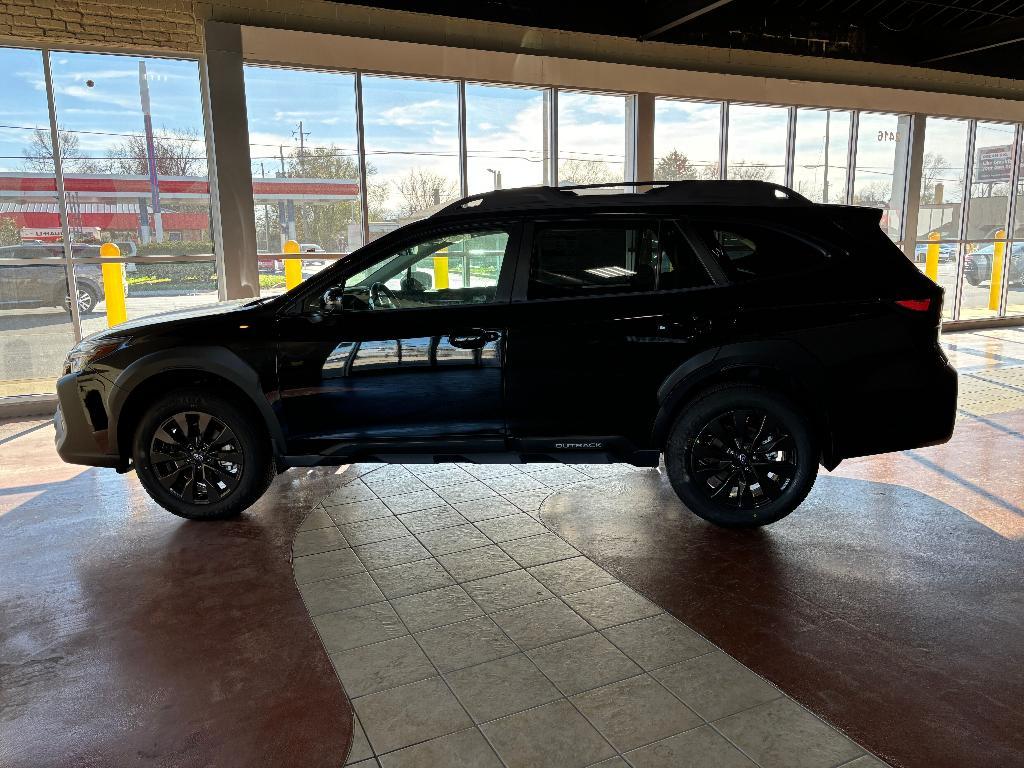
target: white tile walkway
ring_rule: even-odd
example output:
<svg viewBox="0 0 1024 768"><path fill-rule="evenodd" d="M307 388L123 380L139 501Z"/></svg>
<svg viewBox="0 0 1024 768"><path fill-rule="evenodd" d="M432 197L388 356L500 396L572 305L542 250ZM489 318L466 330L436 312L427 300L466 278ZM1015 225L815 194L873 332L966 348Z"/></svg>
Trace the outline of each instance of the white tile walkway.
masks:
<svg viewBox="0 0 1024 768"><path fill-rule="evenodd" d="M655 605L634 592L547 529L535 518L542 502L555 489L637 470L617 465L569 466L541 465L356 465L341 473L339 487L309 514L294 539L294 575L309 612L357 714L348 764L366 768L439 768L446 766L513 768L656 767L875 768L884 764Z"/></svg>

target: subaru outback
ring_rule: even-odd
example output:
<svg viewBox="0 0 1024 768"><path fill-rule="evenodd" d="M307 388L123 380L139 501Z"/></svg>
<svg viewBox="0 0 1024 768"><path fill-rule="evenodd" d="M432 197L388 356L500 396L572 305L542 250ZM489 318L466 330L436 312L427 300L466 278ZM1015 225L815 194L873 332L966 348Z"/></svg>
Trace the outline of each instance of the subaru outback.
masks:
<svg viewBox="0 0 1024 768"><path fill-rule="evenodd" d="M777 521L802 503L822 465L830 471L846 458L945 442L953 430L957 380L939 345L942 292L881 232L879 210L813 203L783 186L753 181L682 181L599 195L586 188L523 188L470 196L372 242L280 296L132 320L85 339L71 350L58 385L57 450L69 462L134 470L157 503L184 518L213 519L237 514L262 496L276 473L291 467L367 462L620 462L664 469L679 498L697 515L722 526L758 526Z"/></svg>

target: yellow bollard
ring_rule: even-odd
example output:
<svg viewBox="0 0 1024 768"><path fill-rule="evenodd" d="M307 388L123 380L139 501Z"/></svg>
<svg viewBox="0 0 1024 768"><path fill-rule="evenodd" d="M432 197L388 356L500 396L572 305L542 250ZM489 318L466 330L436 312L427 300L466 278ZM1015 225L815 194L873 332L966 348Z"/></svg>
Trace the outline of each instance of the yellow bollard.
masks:
<svg viewBox="0 0 1024 768"><path fill-rule="evenodd" d="M929 242L926 252L926 263L925 274L935 282L938 282L938 270L940 250L939 241L941 235L937 232L933 231L928 236Z"/></svg>
<svg viewBox="0 0 1024 768"><path fill-rule="evenodd" d="M285 258L284 263L286 290L290 290L300 284L303 280L302 273L302 260L298 258ZM298 242L294 240L287 240L283 247L284 254L300 254L300 246Z"/></svg>
<svg viewBox="0 0 1024 768"><path fill-rule="evenodd" d="M993 249L989 303L989 309L998 312L1001 298L1003 274L1003 265L1006 246L1006 231L1001 229L996 232L996 240Z"/></svg>
<svg viewBox="0 0 1024 768"><path fill-rule="evenodd" d="M434 270L434 290L449 289L449 260L447 248L438 251L433 258Z"/></svg>
<svg viewBox="0 0 1024 768"><path fill-rule="evenodd" d="M104 287L106 311L108 327L124 322L127 318L124 277L123 265L119 262L101 263L101 269ZM120 249L116 244L109 242L101 244L99 254L101 258L120 258Z"/></svg>

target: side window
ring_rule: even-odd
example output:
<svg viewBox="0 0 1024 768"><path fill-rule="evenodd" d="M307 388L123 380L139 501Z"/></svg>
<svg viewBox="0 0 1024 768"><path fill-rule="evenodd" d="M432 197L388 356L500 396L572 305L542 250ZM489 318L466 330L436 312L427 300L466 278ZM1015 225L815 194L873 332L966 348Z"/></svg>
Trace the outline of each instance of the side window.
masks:
<svg viewBox="0 0 1024 768"><path fill-rule="evenodd" d="M828 257L826 253L816 246L800 238L769 226L741 223L719 223L703 222L696 225L717 260L731 280L738 282L785 275L810 270L825 264Z"/></svg>
<svg viewBox="0 0 1024 768"><path fill-rule="evenodd" d="M455 233L433 236L388 254L344 281L344 302L346 310L363 311L386 309L406 309L495 302L499 277L509 241L509 231L491 229L484 231Z"/></svg>
<svg viewBox="0 0 1024 768"><path fill-rule="evenodd" d="M713 282L704 264L702 263L677 223L673 221L665 221L662 225L659 246L659 263L658 290L665 290L694 288L712 285Z"/></svg>
<svg viewBox="0 0 1024 768"><path fill-rule="evenodd" d="M656 226L640 225L631 226L575 225L538 228L532 249L528 295L530 299L653 290L656 286L658 249Z"/></svg>

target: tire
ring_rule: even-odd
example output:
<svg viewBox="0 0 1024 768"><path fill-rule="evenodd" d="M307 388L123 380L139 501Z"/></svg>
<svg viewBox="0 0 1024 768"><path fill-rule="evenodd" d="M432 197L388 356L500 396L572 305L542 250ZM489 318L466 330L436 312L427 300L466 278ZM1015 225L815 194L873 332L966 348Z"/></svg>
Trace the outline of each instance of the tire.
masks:
<svg viewBox="0 0 1024 768"><path fill-rule="evenodd" d="M805 498L816 479L819 451L815 434L806 415L786 397L767 389L750 385L725 385L707 391L684 405L669 435L665 451L665 463L671 484L682 502L698 516L719 526L737 528L765 526L788 516ZM744 436L738 446L734 436L738 433Z"/></svg>
<svg viewBox="0 0 1024 768"><path fill-rule="evenodd" d="M982 281L975 273L971 272L972 273L966 273L965 277L967 281L971 286L976 287L980 286Z"/></svg>
<svg viewBox="0 0 1024 768"><path fill-rule="evenodd" d="M98 293L93 287L87 284L79 284L77 288L79 299L79 315L87 315L93 312L98 302ZM65 294L63 303L66 311L71 312L70 299L70 294Z"/></svg>
<svg viewBox="0 0 1024 768"><path fill-rule="evenodd" d="M176 515L193 520L213 520L235 516L259 499L269 486L274 476L274 465L270 439L261 423L220 394L193 390L184 390L158 399L140 418L133 440L133 459L139 479L151 497L161 506ZM199 448L192 447L198 438Z"/></svg>

